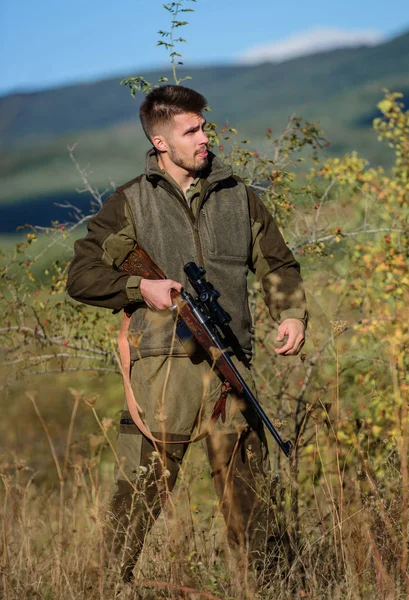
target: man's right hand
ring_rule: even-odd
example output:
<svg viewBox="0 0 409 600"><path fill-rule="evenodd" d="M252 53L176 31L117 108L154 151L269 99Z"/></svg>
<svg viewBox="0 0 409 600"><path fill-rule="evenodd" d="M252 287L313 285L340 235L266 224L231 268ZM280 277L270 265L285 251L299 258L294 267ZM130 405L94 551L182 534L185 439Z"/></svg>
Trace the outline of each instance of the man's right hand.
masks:
<svg viewBox="0 0 409 600"><path fill-rule="evenodd" d="M148 306L150 308L154 310L163 310L170 307L173 303L169 292L173 289L182 292L183 286L178 282L168 279L155 280L147 279L142 279L140 282L140 291L144 300Z"/></svg>

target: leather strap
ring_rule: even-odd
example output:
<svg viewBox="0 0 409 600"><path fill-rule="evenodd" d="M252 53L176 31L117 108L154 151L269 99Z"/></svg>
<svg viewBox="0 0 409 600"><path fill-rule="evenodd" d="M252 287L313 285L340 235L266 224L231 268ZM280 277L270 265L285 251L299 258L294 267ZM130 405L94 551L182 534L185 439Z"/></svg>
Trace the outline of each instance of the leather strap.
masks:
<svg viewBox="0 0 409 600"><path fill-rule="evenodd" d="M131 362L128 334L130 325L131 315L125 312L124 313L118 336L118 344L120 359L120 365L124 386L126 400L129 412L133 421L142 434L156 445L170 444L193 443L202 439L208 434L220 415L224 424L225 420L225 407L227 395L232 389L228 381L223 383L221 395L217 402L210 418L203 431L199 434L183 442L177 441L167 441L159 439L153 436L147 425L143 421L140 415L140 410L131 386L130 372Z"/></svg>
<svg viewBox="0 0 409 600"><path fill-rule="evenodd" d="M222 385L221 394L212 412L211 418L215 423L220 415L223 423L225 423L226 417L226 400L228 395L232 390L230 383L226 380Z"/></svg>

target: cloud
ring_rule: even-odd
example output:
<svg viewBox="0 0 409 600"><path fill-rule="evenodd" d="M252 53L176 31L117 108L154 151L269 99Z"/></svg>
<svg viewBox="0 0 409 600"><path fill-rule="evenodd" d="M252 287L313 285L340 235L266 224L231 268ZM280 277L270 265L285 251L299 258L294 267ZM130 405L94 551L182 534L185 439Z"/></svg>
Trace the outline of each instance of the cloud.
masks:
<svg viewBox="0 0 409 600"><path fill-rule="evenodd" d="M250 48L239 57L239 63L252 64L266 61L275 62L280 62L301 56L330 50L338 48L351 47L362 45L375 45L383 40L383 36L381 32L374 30L344 30L336 28L313 28L301 33L293 35L283 40L254 46Z"/></svg>

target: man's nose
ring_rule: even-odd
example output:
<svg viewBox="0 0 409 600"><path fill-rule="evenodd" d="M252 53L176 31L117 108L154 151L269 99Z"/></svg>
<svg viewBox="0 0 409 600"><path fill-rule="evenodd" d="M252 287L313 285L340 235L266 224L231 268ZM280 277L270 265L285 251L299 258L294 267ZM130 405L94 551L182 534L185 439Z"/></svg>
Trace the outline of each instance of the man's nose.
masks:
<svg viewBox="0 0 409 600"><path fill-rule="evenodd" d="M207 144L209 140L208 136L207 135L203 130L202 133L202 137L200 143L203 144Z"/></svg>

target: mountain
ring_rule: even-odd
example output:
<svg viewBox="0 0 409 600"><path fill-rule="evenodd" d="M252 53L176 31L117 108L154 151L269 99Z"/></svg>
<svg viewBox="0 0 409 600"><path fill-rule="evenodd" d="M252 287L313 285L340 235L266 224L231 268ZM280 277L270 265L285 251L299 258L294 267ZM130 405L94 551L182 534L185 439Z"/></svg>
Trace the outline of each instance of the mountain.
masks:
<svg viewBox="0 0 409 600"><path fill-rule="evenodd" d="M179 73L192 75L192 82L186 82L206 95L218 119L242 122L251 114L271 116L274 111L318 103L323 104L350 89L368 82L406 76L409 84L409 31L393 39L374 46L335 50L307 56L280 63L266 63L254 66L232 66L185 69ZM0 98L0 134L2 144L41 137L50 137L78 131L99 129L136 119L139 102L132 99L127 89L118 85L124 75L119 77L42 91L12 94ZM149 81L157 81L162 72L151 72L143 74ZM171 79L171 72L164 74Z"/></svg>
<svg viewBox="0 0 409 600"><path fill-rule="evenodd" d="M279 132L293 111L307 119L319 120L331 144L330 149L334 154L357 149L371 160L388 165L390 158L387 148L378 144L370 128L372 119L376 114L376 104L381 98L384 87L404 93L406 103L409 96L409 31L375 46L333 50L277 63L194 68L181 70L179 75L190 75L192 80L185 83L204 94L212 108L211 119L220 124L229 123L239 129L241 138L248 137L257 148L267 127ZM0 175L3 181L0 191L0 221L4 223L8 207L43 205L46 197L58 199L58 194L71 194L80 184L79 177L69 160L67 147L76 144L80 164L91 164L93 184L105 187L111 177L118 184L134 176L142 167L143 155L148 146L138 123L138 110L141 97L133 100L127 88L119 85L120 79L133 73L126 73L110 79L40 91L10 94L0 98ZM162 74L171 78L170 73L156 71L144 74L147 80L155 82Z"/></svg>

